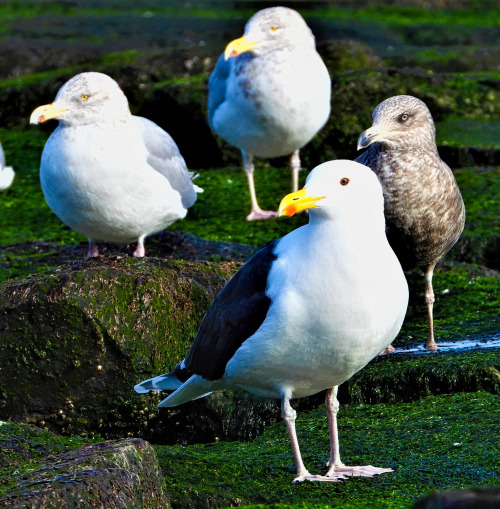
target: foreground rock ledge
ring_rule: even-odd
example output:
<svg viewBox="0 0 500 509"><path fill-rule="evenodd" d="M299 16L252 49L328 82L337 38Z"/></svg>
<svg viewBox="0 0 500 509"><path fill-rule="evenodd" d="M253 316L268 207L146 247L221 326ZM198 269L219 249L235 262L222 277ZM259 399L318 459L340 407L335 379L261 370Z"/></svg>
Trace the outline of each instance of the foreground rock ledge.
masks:
<svg viewBox="0 0 500 509"><path fill-rule="evenodd" d="M85 446L80 449L63 453L50 461L43 467L21 477L17 486L10 489L8 495L0 500L0 507L18 508L37 507L62 509L79 507L98 508L104 507L112 509L138 507L146 509L171 507L165 497L164 482L154 449L149 443L139 439L126 439L124 440L107 442Z"/></svg>

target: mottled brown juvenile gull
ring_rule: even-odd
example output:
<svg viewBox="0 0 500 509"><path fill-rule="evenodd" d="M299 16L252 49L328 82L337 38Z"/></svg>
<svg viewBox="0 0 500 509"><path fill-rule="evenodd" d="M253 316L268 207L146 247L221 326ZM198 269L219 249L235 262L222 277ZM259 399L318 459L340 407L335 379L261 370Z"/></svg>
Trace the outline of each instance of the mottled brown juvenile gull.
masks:
<svg viewBox="0 0 500 509"><path fill-rule="evenodd" d="M30 120L34 124L55 118L59 120L59 125L45 145L41 159L40 178L46 201L55 214L69 227L89 238L89 257L98 255L97 241L120 243L138 242L133 256L141 257L145 255L144 242L145 237L162 230L177 220L185 217L187 210L195 202L198 189L192 182L192 177L173 139L156 124L147 119L131 115L126 97L116 82L104 73L87 72L75 76L61 87L53 104L38 107L32 114Z"/></svg>
<svg viewBox="0 0 500 509"><path fill-rule="evenodd" d="M301 210L309 209L309 223L280 239L269 243L246 262L221 291L204 318L188 355L172 372L139 383L134 389L139 392L174 390L159 406L172 407L206 395L215 390L238 387L260 396L282 400L282 416L288 430L297 469L296 481L336 481L346 476L372 476L392 470L367 466L346 466L340 461L336 416L338 410L337 387L364 366L395 338L403 322L408 302L408 288L401 266L389 244L385 232L382 189L376 176L366 167L351 161L338 160L322 164L311 172L303 189L285 197L280 204L280 214L290 216ZM327 473L323 475L311 475L303 465L295 429L296 413L290 405L290 399L309 396L325 389L331 441L331 450Z"/></svg>
<svg viewBox="0 0 500 509"><path fill-rule="evenodd" d="M15 173L12 167L6 165L5 159L5 155L1 143L0 144L0 190L6 190L11 186L15 176Z"/></svg>
<svg viewBox="0 0 500 509"><path fill-rule="evenodd" d="M451 170L441 159L438 153L435 140L435 128L431 113L423 101L411 96L403 95L391 97L379 104L373 112L373 126L360 135L357 149L370 148L355 160L370 167L380 178L384 192L388 240L405 269L420 267L424 270L426 282L425 295L428 313L429 334L426 349L436 349L433 324L433 304L435 300L432 283L434 269L437 263L455 244L463 231L465 220L465 209L459 188Z"/></svg>
<svg viewBox="0 0 500 509"><path fill-rule="evenodd" d="M300 165L299 149L309 142L329 119L331 83L328 72L316 49L313 34L298 12L284 7L274 7L259 11L247 22L243 36L231 42L219 59L209 81L208 115L211 128L230 144L240 149L250 191L251 211L246 220L274 218L278 213L274 211L263 211L258 205L253 178L254 168L253 157L270 158L291 154L292 190L297 190Z"/></svg>

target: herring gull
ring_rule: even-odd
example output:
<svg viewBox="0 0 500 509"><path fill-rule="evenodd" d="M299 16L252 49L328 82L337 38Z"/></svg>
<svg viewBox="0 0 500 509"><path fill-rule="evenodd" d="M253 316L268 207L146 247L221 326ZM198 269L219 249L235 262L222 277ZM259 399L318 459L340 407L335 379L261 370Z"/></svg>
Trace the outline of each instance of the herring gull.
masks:
<svg viewBox="0 0 500 509"><path fill-rule="evenodd" d="M427 306L429 331L426 348L433 350L438 348L434 338L433 315L433 304L435 300L432 283L434 269L437 263L455 244L463 231L465 220L465 209L459 188L451 170L441 159L438 153L435 140L435 127L430 111L424 102L412 96L401 95L389 98L378 105L373 112L373 126L362 133L358 141L358 149L369 149L355 160L367 166L377 174L383 186L388 239L404 269L420 267L424 270L426 283L425 297Z"/></svg>
<svg viewBox="0 0 500 509"><path fill-rule="evenodd" d="M15 173L12 167L6 165L5 159L5 155L1 143L0 144L0 191L8 189L11 186L15 176Z"/></svg>
<svg viewBox="0 0 500 509"><path fill-rule="evenodd" d="M309 223L280 239L270 242L246 262L221 291L204 318L188 355L172 372L141 382L134 387L137 392L175 390L158 406L172 407L209 394L215 390L238 387L260 396L281 399L282 415L288 431L297 468L296 480L335 481L349 475L370 476L392 471L386 468L345 466L340 460L336 416L338 409L337 386L362 368L395 338L403 322L408 302L408 287L400 264L386 239L382 189L375 175L366 167L352 161L339 160L325 163L315 168L309 175L304 188L285 197L280 204L280 215L290 216L301 210L309 209ZM327 389L326 403L331 437L331 451L326 475L311 475L303 465L295 429L296 412L290 405L290 399L309 396Z"/></svg>
<svg viewBox="0 0 500 509"><path fill-rule="evenodd" d="M61 221L74 230L87 236L89 240L88 257L98 256L97 240L119 243L138 242L133 256L141 257L145 255L144 241L146 237L167 227L177 220L185 217L188 208L192 206L200 189L192 183L192 177L175 143L168 133L151 121L131 114L126 96L112 78L102 73L86 72L75 76L62 86L53 103L39 107L33 111L30 121L35 124L57 118L59 125L46 143L42 154L40 171L41 185L48 205Z"/></svg>
<svg viewBox="0 0 500 509"><path fill-rule="evenodd" d="M300 166L299 149L309 142L329 119L331 84L329 74L315 47L315 40L311 31L299 13L286 7L273 7L259 11L247 22L243 36L229 43L210 77L208 99L208 117L211 128L228 143L240 149L250 192L251 210L246 220L265 219L277 216L277 211L263 211L258 204L254 183L254 157L271 158L291 154L292 190L297 191Z"/></svg>

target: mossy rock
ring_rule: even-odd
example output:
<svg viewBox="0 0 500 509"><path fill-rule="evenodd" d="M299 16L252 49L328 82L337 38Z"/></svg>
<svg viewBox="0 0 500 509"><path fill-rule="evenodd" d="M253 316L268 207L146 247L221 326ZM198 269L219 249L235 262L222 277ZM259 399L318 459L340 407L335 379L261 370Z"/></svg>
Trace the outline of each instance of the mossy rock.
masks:
<svg viewBox="0 0 500 509"><path fill-rule="evenodd" d="M378 70L385 67L383 60L367 45L359 41L350 39L342 39L338 40L329 40L323 41L317 44L317 49L330 73L340 73L358 71Z"/></svg>
<svg viewBox="0 0 500 509"><path fill-rule="evenodd" d="M173 368L184 356L204 314L216 295L236 268L234 264L176 262L111 258L72 263L43 275L7 283L1 286L1 348L0 415L4 418L12 418L42 424L67 433L101 433L107 436L129 435L134 432L148 429L152 403L150 399L137 396L133 391L133 385L143 379ZM168 421L176 422L180 419L163 415L162 432L168 429Z"/></svg>
<svg viewBox="0 0 500 509"><path fill-rule="evenodd" d="M112 256L72 263L22 280L11 280L0 286L0 418L32 423L66 434L101 435L107 438L136 435L160 443L204 442L230 438L248 440L260 434L268 423L279 419L279 406L273 401L256 398L243 391L218 393L212 397L174 409L158 409L157 405L162 398L159 394L137 395L132 386L143 380L170 370L185 357L205 312L227 280L242 264L237 262L200 262L172 261L150 258L142 260Z"/></svg>
<svg viewBox="0 0 500 509"><path fill-rule="evenodd" d="M21 475L12 474L2 479L3 483L10 484L0 496L0 507L18 508L35 507L43 507L47 509L68 509L76 507L100 508L105 507L116 508L139 507L146 509L165 509L170 507L165 491L164 479L161 473L155 451L149 443L142 440L129 438L121 440L87 445L75 450L71 450L43 458L43 464ZM1 442L4 447L18 440L23 440L23 435L8 437ZM30 434L30 430L20 428L18 432ZM21 470L26 461L25 457L21 462ZM37 448L43 444L32 444Z"/></svg>

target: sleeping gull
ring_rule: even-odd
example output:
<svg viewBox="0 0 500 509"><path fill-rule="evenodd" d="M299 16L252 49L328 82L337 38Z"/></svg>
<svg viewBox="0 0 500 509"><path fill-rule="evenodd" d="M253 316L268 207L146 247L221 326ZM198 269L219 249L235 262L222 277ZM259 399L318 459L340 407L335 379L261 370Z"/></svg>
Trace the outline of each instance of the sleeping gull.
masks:
<svg viewBox="0 0 500 509"><path fill-rule="evenodd" d="M138 242L133 256L141 257L145 255L144 242L145 237L162 230L177 220L185 217L188 208L192 206L200 189L192 184L192 177L173 139L151 120L131 115L127 99L116 82L104 73L86 72L73 77L61 87L53 103L39 107L31 114L30 122L36 124L54 118L59 120L59 125L47 142L42 153L40 175L42 188L49 207L66 225L89 238L88 257L98 256L97 240L119 243Z"/></svg>
<svg viewBox="0 0 500 509"><path fill-rule="evenodd" d="M5 161L5 157L2 145L0 144L0 190L4 190L8 189L11 185L14 179L15 173L12 167L8 166L5 166L6 162Z"/></svg>
<svg viewBox="0 0 500 509"><path fill-rule="evenodd" d="M338 409L337 386L363 367L395 338L403 322L408 302L408 287L400 264L386 239L381 186L373 172L358 163L339 160L322 164L311 172L303 189L285 197L280 204L280 214L290 216L301 210L309 209L309 223L280 239L269 243L246 262L221 291L204 318L188 355L172 372L145 381L135 386L136 392L175 390L159 406L172 407L206 395L215 390L238 387L260 396L281 399L283 418L287 427L297 468L297 480L337 481L346 475L371 476L392 470L370 466L349 467L342 464L339 454L336 417ZM290 399L309 396L325 389L331 439L331 452L326 475L311 475L303 465L295 430L296 411L290 405Z"/></svg>
<svg viewBox="0 0 500 509"><path fill-rule="evenodd" d="M463 231L465 220L465 209L459 188L451 170L439 157L435 140L435 128L431 113L423 101L411 96L402 95L392 97L379 104L373 112L373 125L361 135L358 141L358 149L369 149L355 160L369 167L379 176L384 191L387 232L389 241L404 269L420 267L424 270L426 283L425 297L428 313L429 334L426 348L433 350L437 348L434 337L433 318L433 304L435 300L432 283L434 269L437 263L455 244Z"/></svg>
<svg viewBox="0 0 500 509"><path fill-rule="evenodd" d="M211 128L228 143L240 149L250 191L251 211L246 220L265 219L277 216L276 211L263 211L258 205L254 183L254 157L269 158L291 154L292 190L297 191L300 165L299 149L309 142L329 119L331 83L328 72L315 47L314 35L298 12L284 7L272 7L257 12L246 24L244 36L229 43L224 53L219 59L209 81L208 116Z"/></svg>

